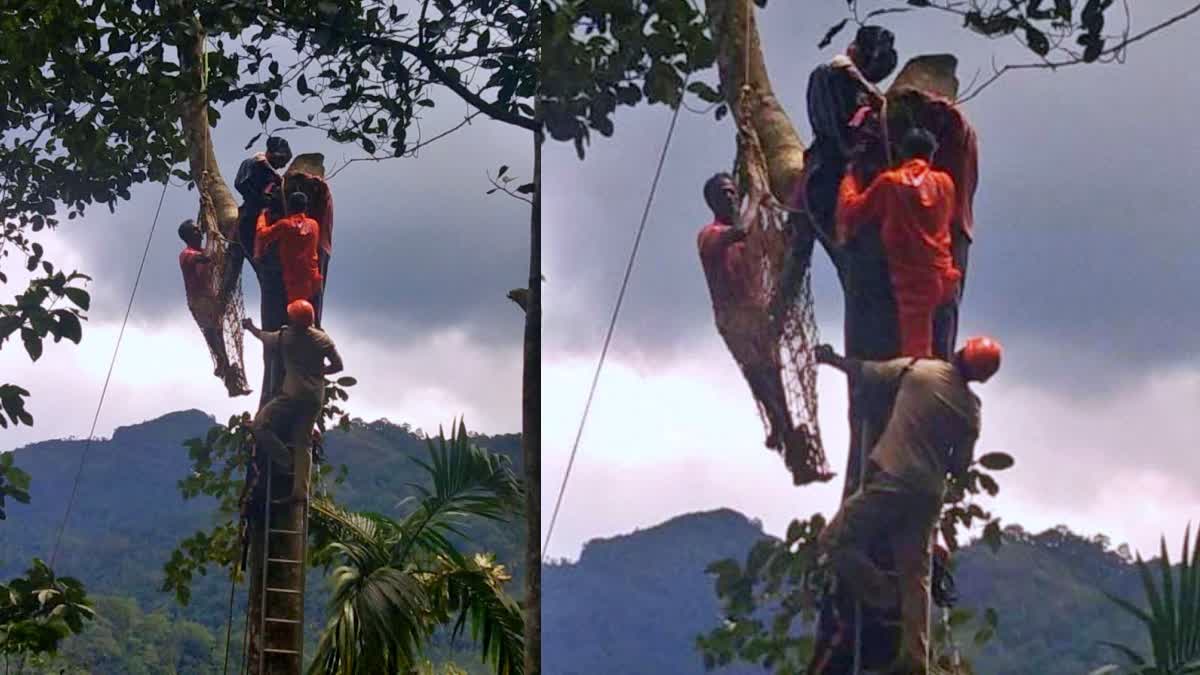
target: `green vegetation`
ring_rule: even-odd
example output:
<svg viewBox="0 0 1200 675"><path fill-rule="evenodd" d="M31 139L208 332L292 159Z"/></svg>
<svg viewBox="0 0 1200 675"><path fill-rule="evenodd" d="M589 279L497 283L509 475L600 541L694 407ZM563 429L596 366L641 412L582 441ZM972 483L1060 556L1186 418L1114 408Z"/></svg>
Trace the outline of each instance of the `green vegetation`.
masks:
<svg viewBox="0 0 1200 675"><path fill-rule="evenodd" d="M318 543L315 556L332 568L333 598L310 672L346 675L404 672L414 666L423 646L438 628L453 622L455 637L469 624L472 634L498 675L520 675L523 671L523 619L519 608L502 589L509 577L503 566L496 564L490 554L464 555L450 537L464 537L463 527L478 519L503 522L520 509L524 494L505 457L475 447L461 423L448 442L443 433L429 443L429 462L420 462L433 486L416 485L420 500L398 521L378 514L350 512L325 499L314 502L312 513L313 532Z"/></svg>
<svg viewBox="0 0 1200 675"><path fill-rule="evenodd" d="M706 672L695 639L722 625L722 608L713 588L714 578L703 571L713 560L742 559L764 536L760 525L729 509L681 516L654 527L623 536L588 542L578 561L553 563L544 570L545 586L543 645L546 671L566 675L601 675L607 673L700 675ZM983 646L974 645L971 633L955 640L978 673L989 675L1083 675L1112 661L1113 653L1100 642L1121 642L1146 654L1150 645L1137 619L1114 608L1106 593L1136 603L1142 595L1139 571L1125 546L1114 551L1105 537L1086 538L1061 527L1034 534L1012 524L1002 530L1003 545L995 551L982 540L964 545L955 556L957 587L963 608L994 608L999 618L994 636ZM722 675L763 675L762 667L738 663L712 672ZM804 634L808 626L796 625L796 634Z"/></svg>
<svg viewBox="0 0 1200 675"><path fill-rule="evenodd" d="M115 431L112 439L97 439L92 447L56 568L86 582L97 603L97 620L82 634L63 641L62 656L47 673L69 665L68 673L137 673L145 649L160 654L158 663L175 665L147 672L212 674L211 662L223 663L231 582L226 574L197 574L191 585L191 602L182 607L169 592L162 592L164 563L183 538L212 524L217 500L204 496L182 502L176 483L193 468L182 441L208 433L214 419L197 411L185 411ZM329 431L325 451L330 463L349 467L345 481L335 487L336 500L350 510L377 513L400 522L407 513L403 500L421 495L413 486L427 484L427 473L415 460L428 461L428 437L420 430L382 420L368 423L356 419L347 431ZM21 561L45 554L52 541L84 442L69 440L38 443L13 452L14 461L37 477L29 487L31 502L9 504L9 518L0 529L0 579L8 579L24 571ZM516 592L524 576L521 554L524 534L519 523L487 520L462 524L461 534L448 536L466 557L489 551L514 577L503 586L510 593ZM465 635L456 637L448 630L432 634L422 654L441 675L449 663L471 675L493 672L479 657L479 648ZM306 654L313 655L331 597L331 582L321 569L309 572L305 612ZM507 457L517 473L522 468L519 435L472 436L470 442ZM241 658L245 585L239 583L233 612L231 665ZM194 656L206 644L209 662ZM151 628L164 623L174 627L170 633ZM136 632L144 647L129 643Z"/></svg>

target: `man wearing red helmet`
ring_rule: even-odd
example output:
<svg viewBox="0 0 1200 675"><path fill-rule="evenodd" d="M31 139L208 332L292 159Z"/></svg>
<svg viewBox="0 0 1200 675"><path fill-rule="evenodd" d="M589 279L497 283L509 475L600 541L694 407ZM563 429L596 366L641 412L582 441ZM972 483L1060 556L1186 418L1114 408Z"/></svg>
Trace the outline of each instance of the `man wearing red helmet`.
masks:
<svg viewBox="0 0 1200 675"><path fill-rule="evenodd" d="M303 502L307 500L307 481L311 465L309 439L322 407L325 387L325 376L342 371L343 363L334 343L325 332L313 326L315 314L312 304L306 300L297 300L287 305L288 325L278 331L262 331L248 318L243 323L244 328L264 343L264 349L281 350L286 372L280 393L261 409L251 425L257 441L277 463L286 466L290 463L295 471L292 495L280 502ZM281 435L286 437L294 451L291 458Z"/></svg>
<svg viewBox="0 0 1200 675"><path fill-rule="evenodd" d="M893 401L887 424L871 452L862 488L845 502L820 536L819 545L840 577L865 604L887 608L900 604L902 634L897 673L924 672L927 638L930 542L944 499L946 473L962 478L973 461L975 444L980 428L980 401L967 384L987 381L999 368L1002 348L990 338L971 338L950 362L934 359L901 358L880 362L844 358L827 345L817 347L815 358L848 374L853 395L875 406ZM882 536L889 540L896 566L897 582L890 582L869 557L869 545Z"/></svg>

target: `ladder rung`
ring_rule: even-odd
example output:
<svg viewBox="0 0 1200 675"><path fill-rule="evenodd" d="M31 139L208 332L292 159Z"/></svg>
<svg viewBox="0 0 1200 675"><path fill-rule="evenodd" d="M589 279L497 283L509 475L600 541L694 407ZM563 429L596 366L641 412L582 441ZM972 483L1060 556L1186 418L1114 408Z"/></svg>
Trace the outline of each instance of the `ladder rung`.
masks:
<svg viewBox="0 0 1200 675"><path fill-rule="evenodd" d="M279 593L294 594L298 595L302 592L297 590L292 589L273 587L268 587L266 590L269 592Z"/></svg>
<svg viewBox="0 0 1200 675"><path fill-rule="evenodd" d="M277 529L270 529L269 532L275 534L299 535L303 534L302 532L297 530Z"/></svg>
<svg viewBox="0 0 1200 675"><path fill-rule="evenodd" d="M265 621L269 622L278 623L294 624L298 624L301 622L296 620L279 618L271 617L266 617Z"/></svg>
<svg viewBox="0 0 1200 675"><path fill-rule="evenodd" d="M280 649L264 648L262 652L269 653L285 654L294 655L298 655L301 653L294 650Z"/></svg>
<svg viewBox="0 0 1200 675"><path fill-rule="evenodd" d="M279 558L268 558L267 561L269 563L294 564L302 564L302 561L296 560L287 559Z"/></svg>

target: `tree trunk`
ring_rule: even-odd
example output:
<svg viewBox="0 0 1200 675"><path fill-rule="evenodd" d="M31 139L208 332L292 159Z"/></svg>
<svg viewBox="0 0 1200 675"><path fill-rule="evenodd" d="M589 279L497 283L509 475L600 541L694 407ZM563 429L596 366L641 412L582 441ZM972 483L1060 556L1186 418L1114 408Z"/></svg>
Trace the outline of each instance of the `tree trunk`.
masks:
<svg viewBox="0 0 1200 675"><path fill-rule="evenodd" d="M205 32L190 1L163 6L190 23L190 31L180 31L177 36L181 70L190 73L192 82L180 102L181 125L188 149L189 168L202 202L208 201L219 229L227 237L236 237L238 218L238 205L230 188L222 176L212 142L209 119L209 103L204 90L204 66ZM263 542L266 524L262 520L259 509L252 506L246 532L250 548L248 559L249 597L247 605L247 644L243 646L252 672L257 672L263 637L260 633L262 588ZM260 480L250 503L260 505L265 495L265 480ZM272 468L266 457L258 457L256 463L261 477Z"/></svg>
<svg viewBox="0 0 1200 675"><path fill-rule="evenodd" d="M525 466L527 536L526 547L526 594L524 632L525 650L524 671L526 675L540 675L541 657L540 629L541 623L540 601L541 597L540 438L541 278L540 253L541 217L541 156L544 137L542 131L534 131L534 188L530 235L530 260L524 343L522 418L523 459Z"/></svg>
<svg viewBox="0 0 1200 675"><path fill-rule="evenodd" d="M706 8L718 54L717 61L721 85L731 110L736 111L742 87L749 87L747 100L749 119L758 136L768 163L769 178L773 194L781 202L786 202L803 174L805 147L792 122L774 94L765 65L751 0L707 0Z"/></svg>
<svg viewBox="0 0 1200 675"><path fill-rule="evenodd" d="M188 147L190 172L202 197L210 199L221 231L228 235L236 230L238 215L238 205L231 190L222 176L212 143L208 113L209 109L207 97L200 86L203 81L204 45L205 31L193 14L190 18L194 35L181 34L179 53L182 70L192 72L197 93L185 95L181 103L181 124Z"/></svg>

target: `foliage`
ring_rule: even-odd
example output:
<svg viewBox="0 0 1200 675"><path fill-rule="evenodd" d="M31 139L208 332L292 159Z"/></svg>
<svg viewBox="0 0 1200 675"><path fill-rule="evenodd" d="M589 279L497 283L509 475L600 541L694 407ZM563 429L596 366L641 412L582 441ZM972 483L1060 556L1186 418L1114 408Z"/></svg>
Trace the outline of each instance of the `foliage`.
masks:
<svg viewBox="0 0 1200 675"><path fill-rule="evenodd" d="M207 675L222 672L223 658L223 633L219 640L210 629L198 623L173 617L163 610L144 611L134 599L99 595L95 600L96 618L92 626L83 634L64 643L59 655L32 672L72 675L90 675L94 673L120 673L124 675L152 675L156 673L175 673L179 675Z"/></svg>
<svg viewBox="0 0 1200 675"><path fill-rule="evenodd" d="M545 65L541 78L545 126L552 139L573 142L581 159L592 130L606 137L614 133L613 115L619 106L634 106L640 103L678 105L683 98L683 81L689 74L713 66L716 54L704 17L688 0L640 0L630 3L595 3L578 0L552 0L543 3L544 40L543 55ZM707 102L722 100L712 87L696 81L688 90Z"/></svg>
<svg viewBox="0 0 1200 675"><path fill-rule="evenodd" d="M5 509L5 498L10 497L19 502L28 504L30 500L29 489L31 480L28 474L19 468L13 465L13 453L2 453L0 457L0 520L7 520L7 513Z"/></svg>
<svg viewBox="0 0 1200 675"><path fill-rule="evenodd" d="M548 66L542 74L544 121L552 139L573 142L581 159L593 131L607 137L614 133L613 116L618 107L662 103L673 107L683 103L689 94L715 111L718 121L728 112L720 86L703 82L691 76L714 65L717 52L705 17L692 1L682 0L589 3L583 0L545 0L544 57ZM1111 0L1009 0L968 4L930 0L890 0L860 17L858 0L848 0L847 17L828 30L820 46L825 47L842 29L887 14L911 11L950 12L961 16L965 27L988 38L1014 36L1040 59L1058 54L1072 61L1089 62L1120 51L1115 36L1105 34L1106 13L1116 4Z"/></svg>
<svg viewBox="0 0 1200 675"><path fill-rule="evenodd" d="M173 592L178 602L185 605L190 601L192 580L196 574L205 575L210 565L228 569L230 575L236 577L239 573L235 564L240 561L241 545L240 515L244 493L253 463L252 450L254 443L250 425L253 420L248 411L230 417L228 424L212 426L204 437L185 440L192 466L189 475L177 483L184 500L205 496L216 500L216 525L209 529L199 531L184 539L172 553L164 568L165 577L160 590ZM356 384L355 378L346 376L334 381L326 381L326 390L322 411L318 421L318 431L322 434L335 423L338 429L347 430L350 426L349 416L336 402L349 400L345 389ZM318 467L318 481L334 470L325 462Z"/></svg>
<svg viewBox="0 0 1200 675"><path fill-rule="evenodd" d="M706 570L715 577L715 590L722 607L723 624L697 640L697 647L702 652L706 668L725 666L737 660L758 664L780 675L803 672L812 655L813 641L811 635L798 632L797 625L814 625L822 592L827 588L829 571L819 563L818 538L827 523L819 513L805 521L793 520L783 540L764 538L753 546L742 565L732 558L713 562ZM965 481L950 482L940 521L940 530L950 551L958 550L960 529L984 522L983 540L996 551L1001 541L1000 523L971 500L983 491L994 497L999 487L987 470L1003 470L1012 466L1013 459L1005 453L990 453L980 457L969 469ZM994 632L998 616L993 609L988 609L975 636L977 644L984 644ZM950 621L957 628L973 617L972 613L960 610ZM950 633L941 632L941 638L953 637Z"/></svg>
<svg viewBox="0 0 1200 675"><path fill-rule="evenodd" d="M1146 605L1144 609L1114 594L1106 594L1116 605L1135 618L1144 626L1150 642L1150 654L1144 654L1131 645L1106 641L1102 643L1120 653L1129 664L1125 670L1111 665L1094 671L1093 675L1118 672L1139 675L1183 675L1200 673L1200 536L1189 551L1190 528L1185 532L1178 570L1173 572L1164 537L1161 541L1160 557L1153 563L1147 563L1138 556L1135 563L1141 579Z"/></svg>
<svg viewBox="0 0 1200 675"><path fill-rule="evenodd" d="M83 587L77 580L69 577L59 577L41 560L35 559L25 575L0 586L0 653L6 657L19 657L22 661L31 656L47 655L56 652L61 641L70 635L82 633L85 622L93 619L94 613Z"/></svg>
<svg viewBox="0 0 1200 675"><path fill-rule="evenodd" d="M763 538L762 525L725 508L718 511L683 515L636 532L587 542L577 561L545 565L544 654L546 672L701 675L706 671L694 637L719 627L725 613L705 569L710 561L731 557L743 564L749 551ZM1124 546L1110 551L1104 537L1083 537L1062 526L1035 534L1010 524L1003 529L1004 545L995 553L981 541L965 542L954 558L954 575L962 609L954 610L954 643L978 673L989 675L1082 675L1106 663L1111 654L1097 647L1097 640L1107 639L1150 648L1137 619L1114 609L1103 591L1131 600L1140 599L1138 572ZM985 645L975 645L975 633L986 625L986 607L993 607L1001 621ZM761 665L737 661L715 672L730 675L763 675ZM935 646L940 640L941 612L934 612ZM769 626L772 615L765 611L755 616Z"/></svg>
<svg viewBox="0 0 1200 675"><path fill-rule="evenodd" d="M417 653L439 625L452 623L455 637L470 623L472 637L500 675L522 673L522 612L502 591L509 574L488 555L465 556L450 540L449 535L463 536L462 526L474 519L503 520L521 507L522 490L506 458L474 446L461 423L448 441L443 434L429 441L430 462L421 462L432 486L413 485L419 496L413 508L399 521L378 514L350 512L327 500L316 500L311 511L316 560L332 568L333 592L328 623L320 639L310 673L346 675L403 671L414 667Z"/></svg>
<svg viewBox="0 0 1200 675"><path fill-rule="evenodd" d="M51 295L65 295L78 309L87 310L87 294L66 284L84 276L56 274L32 235L83 215L90 206L103 205L113 212L137 184L194 178L182 164L190 155L180 125L180 102L205 87L213 126L230 107L258 120L266 133L271 122L323 130L333 141L357 144L372 158L405 156L439 137L410 139L410 131L443 90L465 102L473 112L521 128L534 129L532 99L536 89L539 25L532 20L532 0L425 0L416 11L401 11L394 3L377 0L330 2L323 0L143 0L117 3L102 0L0 1L0 34L21 37L0 43L0 79L8 83L0 99L0 260L14 251L25 254L29 271L41 264L46 274L11 304L0 305L0 344L18 329L34 361L46 334L79 342L80 330L78 310L45 308ZM0 422L29 423L22 401L29 393L14 385L2 385ZM197 26L205 38L204 78L193 77L178 57L197 41Z"/></svg>
<svg viewBox="0 0 1200 675"><path fill-rule="evenodd" d="M190 603L180 606L172 593L162 593L163 564L185 535L213 527L217 501L202 494L184 501L175 482L191 473L191 462L180 441L206 435L212 419L193 409L116 430L111 439L96 439L87 458L87 477L80 485L75 509L56 566L83 580L96 604L97 620L88 624L84 633L64 640L53 666L35 667L31 658L25 672L60 675L60 664L71 675L126 673L132 675L169 672L185 675L221 673L231 579L214 565L192 579ZM340 463L349 468L343 483L326 485L347 508L398 516L397 502L413 494L407 484L422 481L425 473L411 458L427 458L426 436L408 425L354 420L349 431L330 430L323 439L328 463L336 468ZM82 441L48 441L15 451L15 464L34 475L32 504L10 503L9 519L0 528L0 581L23 573L22 561L44 553L52 543L63 500L70 494ZM453 537L466 555L492 551L514 578L505 587L515 596L524 576L521 523L482 521L464 527L465 538ZM452 642L448 626L426 643L424 653L442 675L443 664L452 663L474 675L485 675L490 669L477 658L478 647L464 637ZM328 579L320 568L310 568L307 574L304 629L306 658L313 656L330 596ZM522 467L519 435L473 436L475 443L512 458L516 471ZM236 586L231 663L236 663L241 652L246 585ZM104 598L135 601L145 616L128 620ZM214 651L215 669L198 655ZM201 639L194 624L202 626L211 636Z"/></svg>

